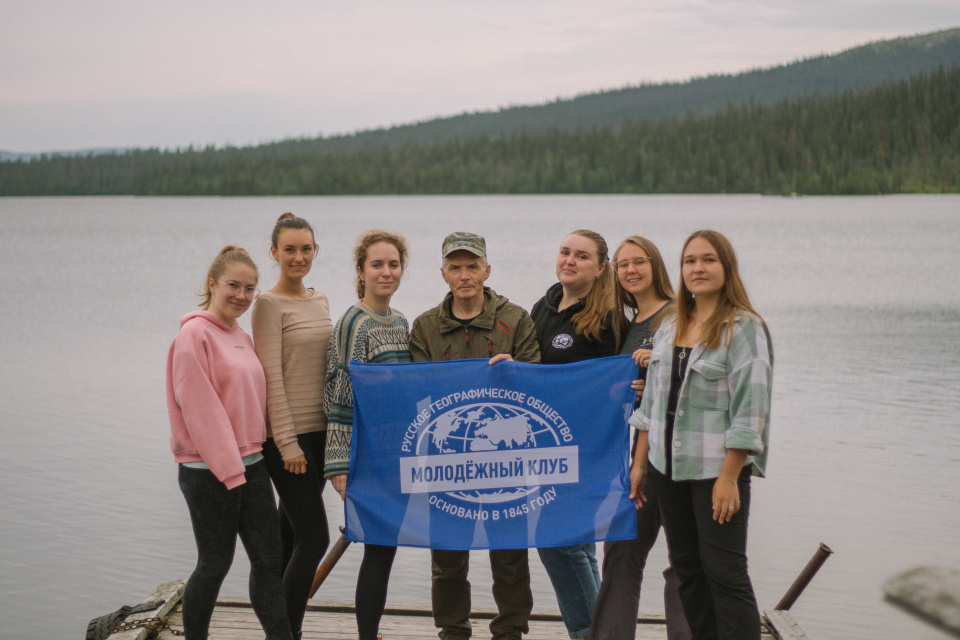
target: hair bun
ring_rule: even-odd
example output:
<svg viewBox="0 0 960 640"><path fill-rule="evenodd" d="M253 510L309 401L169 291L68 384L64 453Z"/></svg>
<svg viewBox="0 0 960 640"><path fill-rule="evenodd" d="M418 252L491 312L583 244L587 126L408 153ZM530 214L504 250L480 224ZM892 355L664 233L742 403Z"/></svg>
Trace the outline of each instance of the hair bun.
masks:
<svg viewBox="0 0 960 640"><path fill-rule="evenodd" d="M287 229L294 230L307 229L313 238L313 229L307 221L297 216L291 212L284 212L277 220L271 234L271 246L275 251L278 247L279 235L281 231Z"/></svg>
<svg viewBox="0 0 960 640"><path fill-rule="evenodd" d="M219 252L218 256L223 256L227 254L234 253L239 254L243 256L249 256L248 252L244 248L234 245L227 245Z"/></svg>

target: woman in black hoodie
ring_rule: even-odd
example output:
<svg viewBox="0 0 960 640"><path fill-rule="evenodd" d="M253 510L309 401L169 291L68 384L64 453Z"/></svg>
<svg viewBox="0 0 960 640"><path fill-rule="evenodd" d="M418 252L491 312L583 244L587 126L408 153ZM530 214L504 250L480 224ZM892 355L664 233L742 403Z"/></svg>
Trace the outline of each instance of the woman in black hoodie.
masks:
<svg viewBox="0 0 960 640"><path fill-rule="evenodd" d="M609 261L607 244L599 234L586 230L576 230L565 238L557 255L556 270L558 280L534 306L531 315L534 321L541 354L541 362L545 364L559 364L615 355L618 348L618 328L622 326L614 301L614 274ZM594 543L538 549L541 559L554 587L562 617L571 638L588 638L594 607L600 587L600 579Z"/></svg>

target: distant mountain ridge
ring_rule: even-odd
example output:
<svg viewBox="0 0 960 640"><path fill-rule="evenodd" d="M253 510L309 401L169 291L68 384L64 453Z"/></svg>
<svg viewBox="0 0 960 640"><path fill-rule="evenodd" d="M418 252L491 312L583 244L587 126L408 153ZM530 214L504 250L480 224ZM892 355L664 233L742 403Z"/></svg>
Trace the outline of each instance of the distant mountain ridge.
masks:
<svg viewBox="0 0 960 640"><path fill-rule="evenodd" d="M290 139L244 148L245 153L277 157L396 148L408 145L432 145L487 136L496 137L553 130L569 131L599 128L617 129L625 123L668 117L681 117L689 113L699 116L723 111L729 105L751 104L766 105L816 94L826 95L876 87L891 81L906 80L916 75L960 65L960 27L932 33L869 43L834 54L806 58L792 63L729 74L699 77L683 82L642 85L587 94L537 105L513 106L494 111L467 113L420 122L329 137ZM22 154L0 151L0 161L37 160L43 155L78 156L123 153L127 150L98 148L77 151Z"/></svg>
<svg viewBox="0 0 960 640"><path fill-rule="evenodd" d="M644 85L583 95L539 105L510 107L488 112L468 113L384 129L365 130L349 135L283 141L261 145L264 151L281 154L357 150L411 144L434 144L486 135L497 136L554 129L569 130L602 127L618 128L626 121L637 122L651 118L710 114L724 109L730 104L771 104L816 93L831 94L867 88L960 64L960 27L943 31L865 44L836 54L818 56L783 65L731 74L700 77L684 82Z"/></svg>
<svg viewBox="0 0 960 640"><path fill-rule="evenodd" d="M960 64L869 88L835 94L816 94L767 105L731 105L718 112L697 117L678 116L629 122L617 127L529 132L497 136L483 135L440 143L326 152L300 151L293 145L281 153L263 147L162 151L152 149L94 156L47 156L31 162L0 162L0 196L72 196L95 195L184 196L387 195L538 193L735 193L844 195L890 193L960 193Z"/></svg>

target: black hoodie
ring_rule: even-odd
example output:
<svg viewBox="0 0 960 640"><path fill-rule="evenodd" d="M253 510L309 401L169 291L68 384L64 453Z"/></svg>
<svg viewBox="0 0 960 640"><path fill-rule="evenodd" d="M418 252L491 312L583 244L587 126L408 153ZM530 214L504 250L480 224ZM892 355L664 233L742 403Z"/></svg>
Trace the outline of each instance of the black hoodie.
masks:
<svg viewBox="0 0 960 640"><path fill-rule="evenodd" d="M604 322L599 341L576 333L573 316L585 308L582 300L559 312L557 308L563 296L562 283L556 283L549 288L545 296L534 305L531 314L534 323L541 356L541 362L545 364L560 364L616 355L616 340L613 325L613 311Z"/></svg>

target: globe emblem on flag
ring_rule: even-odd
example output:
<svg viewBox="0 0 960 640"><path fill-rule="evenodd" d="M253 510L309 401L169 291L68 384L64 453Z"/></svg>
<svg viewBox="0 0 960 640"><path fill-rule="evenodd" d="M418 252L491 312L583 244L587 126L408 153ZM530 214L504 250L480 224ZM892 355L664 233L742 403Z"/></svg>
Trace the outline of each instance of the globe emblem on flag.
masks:
<svg viewBox="0 0 960 640"><path fill-rule="evenodd" d="M420 432L415 453L420 456L437 456L445 454L518 450L542 447L560 446L560 437L553 426L541 417L521 406L498 403L474 403L455 408L439 415ZM523 498L539 488L522 486L493 489L446 492L450 496L477 503L500 503Z"/></svg>

